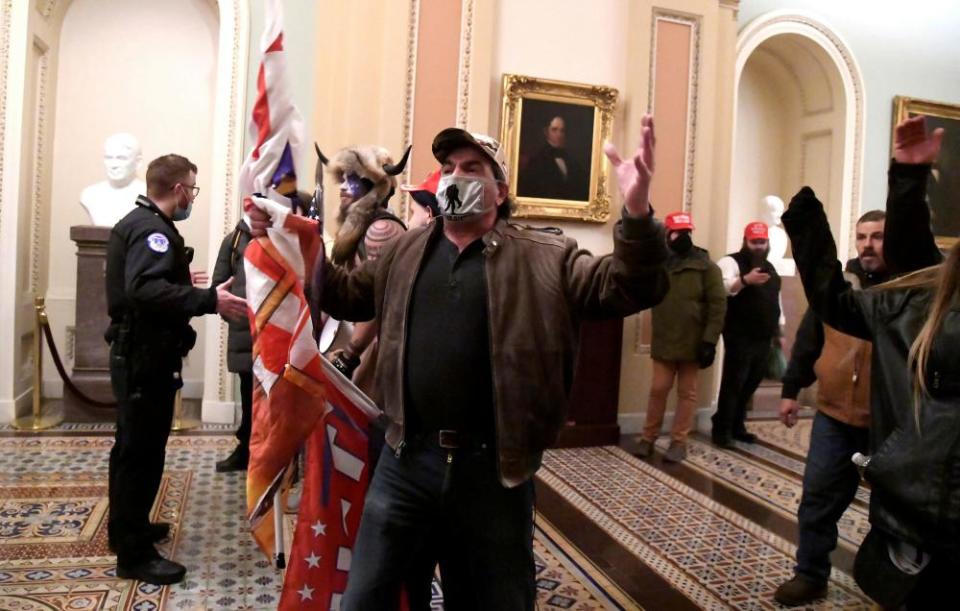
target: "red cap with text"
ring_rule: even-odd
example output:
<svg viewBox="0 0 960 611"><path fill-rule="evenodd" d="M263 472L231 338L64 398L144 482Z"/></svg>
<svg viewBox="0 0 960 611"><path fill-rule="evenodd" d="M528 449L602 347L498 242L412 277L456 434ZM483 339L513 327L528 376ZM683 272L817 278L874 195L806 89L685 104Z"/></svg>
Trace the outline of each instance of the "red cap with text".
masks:
<svg viewBox="0 0 960 611"><path fill-rule="evenodd" d="M769 239L768 232L768 227L765 223L759 222L752 222L747 225L744 232L744 238L748 240L758 240L762 239L765 240Z"/></svg>
<svg viewBox="0 0 960 611"><path fill-rule="evenodd" d="M665 221L666 230L670 231L693 230L694 226L690 214L683 212L675 212L666 216Z"/></svg>

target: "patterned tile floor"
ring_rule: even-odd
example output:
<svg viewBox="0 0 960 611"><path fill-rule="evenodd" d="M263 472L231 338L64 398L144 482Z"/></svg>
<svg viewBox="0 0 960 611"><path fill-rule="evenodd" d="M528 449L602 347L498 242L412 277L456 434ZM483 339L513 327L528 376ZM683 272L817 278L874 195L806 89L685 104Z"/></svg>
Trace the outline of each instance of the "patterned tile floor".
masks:
<svg viewBox="0 0 960 611"><path fill-rule="evenodd" d="M806 462L769 447L763 443L756 443L750 444L734 441L734 446L742 453L763 463L776 466L802 480ZM869 502L869 490L861 484L856 494L856 498L866 506Z"/></svg>
<svg viewBox="0 0 960 611"><path fill-rule="evenodd" d="M244 484L242 474L216 474L213 464L228 453L235 443L230 435L172 436L168 444L166 472L152 519L173 523L172 538L160 547L162 553L184 563L189 570L185 582L166 588L116 579L114 560L106 546L107 456L113 441L110 436L5 436L0 441L0 610L35 611L154 610L266 610L276 608L283 578L254 546L244 527ZM590 611L612 609L639 609L545 520L539 518L535 545L540 609ZM434 608L442 609L442 597L438 586Z"/></svg>
<svg viewBox="0 0 960 611"><path fill-rule="evenodd" d="M791 476L742 454L716 448L712 444L691 438L688 444L688 456L686 464L746 496L759 502L771 510L787 518L795 519L801 498L802 489L798 478L802 478L802 466L799 472ZM854 503L846 510L838 523L839 542L854 553L870 529L867 507ZM657 441L657 447L665 452L670 440L664 438ZM743 448L751 445L737 443L737 447ZM868 492L860 490L868 496Z"/></svg>
<svg viewBox="0 0 960 611"><path fill-rule="evenodd" d="M746 424L748 431L755 434L764 442L785 453L801 458L807 455L809 448L809 442L812 425L812 418L802 418L792 428L787 428L778 420L748 420Z"/></svg>
<svg viewBox="0 0 960 611"><path fill-rule="evenodd" d="M774 609L772 593L779 583L791 578L795 546L678 481L667 474L615 447L552 450L548 452L538 477L702 609ZM868 609L871 605L847 574L833 570L829 598L812 609Z"/></svg>

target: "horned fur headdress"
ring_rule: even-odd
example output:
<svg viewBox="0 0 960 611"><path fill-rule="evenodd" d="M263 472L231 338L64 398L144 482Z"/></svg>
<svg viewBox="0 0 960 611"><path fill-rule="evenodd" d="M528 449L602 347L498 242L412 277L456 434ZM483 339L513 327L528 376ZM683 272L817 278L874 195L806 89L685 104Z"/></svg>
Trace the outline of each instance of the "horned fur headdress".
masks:
<svg viewBox="0 0 960 611"><path fill-rule="evenodd" d="M370 189L366 194L347 206L341 206L339 216L340 228L337 233L332 251L333 262L342 265L352 260L359 243L362 239L371 219L379 208L385 208L389 199L396 190L396 176L402 172L409 157L410 149L409 145L399 163L395 164L389 152L381 146L351 146L340 150L328 161L317 148L319 158L326 164L328 174L338 183L342 182L345 176L355 174L370 185Z"/></svg>

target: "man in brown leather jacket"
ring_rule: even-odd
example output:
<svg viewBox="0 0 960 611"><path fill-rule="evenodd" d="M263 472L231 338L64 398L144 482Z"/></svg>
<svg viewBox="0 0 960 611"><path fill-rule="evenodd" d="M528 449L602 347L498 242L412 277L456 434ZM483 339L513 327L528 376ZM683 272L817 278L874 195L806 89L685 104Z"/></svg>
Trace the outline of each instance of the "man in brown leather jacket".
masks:
<svg viewBox="0 0 960 611"><path fill-rule="evenodd" d="M565 237L510 225L507 168L497 140L450 127L434 139L433 152L443 169L436 196L443 217L425 227L411 230L390 244L381 256L351 272L327 265L322 307L339 320L380 320L378 379L388 424L386 447L371 482L352 559L349 584L340 609L347 611L395 608L401 582L412 560L425 557L440 565L446 605L454 609L533 610L535 599L535 574L532 549L533 475L539 467L543 451L553 443L565 419L580 323L583 319L621 317L657 304L669 285L663 266L667 256L663 228L654 220L648 201L654 146L652 117L644 117L642 142L635 158L623 161L612 146L606 147L623 195L624 210L614 229L614 254L595 258ZM430 583L425 577L423 584L407 584L412 608L418 608Z"/></svg>

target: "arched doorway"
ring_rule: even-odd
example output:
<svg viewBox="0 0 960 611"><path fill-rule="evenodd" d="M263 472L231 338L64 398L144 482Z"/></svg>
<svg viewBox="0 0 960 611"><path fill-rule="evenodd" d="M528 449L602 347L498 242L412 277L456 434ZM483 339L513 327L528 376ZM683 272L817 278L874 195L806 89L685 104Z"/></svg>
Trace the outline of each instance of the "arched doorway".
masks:
<svg viewBox="0 0 960 611"><path fill-rule="evenodd" d="M813 16L786 11L776 11L761 16L743 27L737 42L731 175L726 241L729 252L740 249L743 227L752 220L766 220L763 199L772 194L787 202L804 184L812 187L824 205L842 258L851 253L854 224L860 209L863 152L864 92L859 66L840 36ZM798 277L784 277L782 296L788 354L807 303ZM777 407L780 385L766 382L755 396L754 405L763 410Z"/></svg>
<svg viewBox="0 0 960 611"><path fill-rule="evenodd" d="M811 185L825 203L841 255L849 252L853 222L859 211L862 178L864 93L859 67L843 40L827 26L809 15L777 11L762 16L746 25L738 38L735 71L735 107L730 206L727 238L728 246L734 248L741 242L739 233L744 224L760 213L760 198L773 193L786 201L803 185Z"/></svg>

